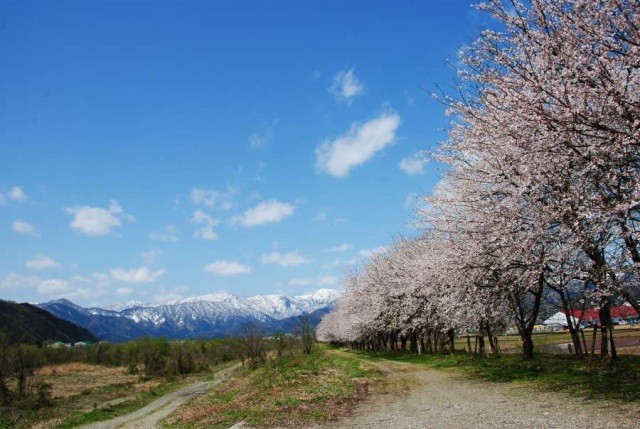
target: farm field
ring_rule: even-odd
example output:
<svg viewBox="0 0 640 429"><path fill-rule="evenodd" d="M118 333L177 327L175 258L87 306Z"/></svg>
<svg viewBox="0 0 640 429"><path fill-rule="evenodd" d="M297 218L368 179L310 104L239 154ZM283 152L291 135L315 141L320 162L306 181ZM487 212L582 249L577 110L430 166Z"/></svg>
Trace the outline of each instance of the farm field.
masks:
<svg viewBox="0 0 640 429"><path fill-rule="evenodd" d="M640 355L640 327L637 325L616 325L613 330L613 334L618 354L633 355ZM539 332L533 334L534 345L538 351L549 353L569 354L569 349L566 345L571 343L571 338L568 331L561 331L557 332ZM520 337L517 335L498 335L499 346L502 353L518 353L522 351ZM460 350L468 348L466 336L461 336L456 339L455 343L456 349ZM591 346L593 333L593 329L584 329L584 335L588 350L591 350ZM595 352L599 354L600 338L600 331L597 332ZM472 348L474 347L474 338L470 337Z"/></svg>
<svg viewBox="0 0 640 429"><path fill-rule="evenodd" d="M68 428L93 421L109 419L142 407L155 399L184 385L211 378L214 372L228 365L213 368L211 372L202 373L176 378L170 382L161 378L149 379L136 374L129 374L126 367L111 367L81 363L66 363L68 364L48 365L37 370L35 376L39 381L51 386L51 405L34 410L10 411L0 419L0 428L36 428L43 429Z"/></svg>

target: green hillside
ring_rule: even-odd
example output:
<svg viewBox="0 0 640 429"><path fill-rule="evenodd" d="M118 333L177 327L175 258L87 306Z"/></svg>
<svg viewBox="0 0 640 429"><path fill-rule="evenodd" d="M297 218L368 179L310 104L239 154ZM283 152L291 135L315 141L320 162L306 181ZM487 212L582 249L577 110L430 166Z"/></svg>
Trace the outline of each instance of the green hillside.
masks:
<svg viewBox="0 0 640 429"><path fill-rule="evenodd" d="M46 311L26 303L21 304L0 300L0 332L4 332L8 337L10 343L22 343L41 344L46 341L76 342L81 341L97 341L96 337L87 330L67 321L54 316Z"/></svg>

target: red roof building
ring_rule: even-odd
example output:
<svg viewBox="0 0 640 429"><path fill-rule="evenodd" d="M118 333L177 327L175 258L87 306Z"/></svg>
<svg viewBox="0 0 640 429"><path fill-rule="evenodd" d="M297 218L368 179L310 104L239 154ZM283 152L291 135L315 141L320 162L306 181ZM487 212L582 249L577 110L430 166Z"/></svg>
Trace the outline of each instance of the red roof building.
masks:
<svg viewBox="0 0 640 429"><path fill-rule="evenodd" d="M629 306L612 306L611 309L611 317L614 318L622 318L622 319L638 317L638 313L633 307ZM580 310L575 310L571 311L571 315L576 319L580 319L584 321L590 321L599 320L599 309L585 309L584 312Z"/></svg>

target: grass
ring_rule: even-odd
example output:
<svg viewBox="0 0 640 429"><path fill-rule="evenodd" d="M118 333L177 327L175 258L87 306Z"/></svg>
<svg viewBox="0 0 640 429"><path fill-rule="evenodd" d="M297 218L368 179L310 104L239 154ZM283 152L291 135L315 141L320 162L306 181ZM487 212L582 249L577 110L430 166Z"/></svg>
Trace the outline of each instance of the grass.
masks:
<svg viewBox="0 0 640 429"><path fill-rule="evenodd" d="M84 424L111 419L138 410L158 398L184 384L180 382L172 382L170 383L162 384L157 387L145 392L140 393L135 397L115 405L99 408L86 412L79 411L72 414L59 424L55 426L58 429L69 429Z"/></svg>
<svg viewBox="0 0 640 429"><path fill-rule="evenodd" d="M379 371L354 357L329 351L321 346L310 355L295 355L275 359L255 370L242 368L226 382L213 389L209 394L182 407L164 422L164 426L184 428L227 428L240 421L244 421L251 427L297 426L311 423L331 421L348 414L356 402L367 396L378 384L382 378Z"/></svg>
<svg viewBox="0 0 640 429"><path fill-rule="evenodd" d="M636 325L616 325L614 328L614 338L619 345L620 351L626 354L633 354L640 355L640 328ZM533 340L537 349L550 351L554 348L549 346L571 343L572 341L569 331L559 331L557 332L537 332L533 334ZM498 335L499 344L502 351L508 353L519 353L522 349L520 336L516 334L512 335ZM456 338L455 344L457 349L467 348L467 343L466 336L461 336ZM592 328L584 330L585 339L587 343L591 343L592 333ZM627 347L623 345L626 341L634 345ZM474 339L472 336L471 341L471 346L474 347ZM600 339L600 332L598 331L597 338Z"/></svg>
<svg viewBox="0 0 640 429"><path fill-rule="evenodd" d="M621 356L614 366L610 367L575 359L571 356L539 353L531 360L524 360L518 355L505 354L499 355L491 355L484 359L475 358L465 353L412 355L408 354L386 352L382 353L352 352L357 356L364 357L373 361L385 359L429 366L433 368L458 370L472 378L496 382L524 383L543 390L558 390L565 391L573 395L593 400L610 400L622 402L640 401L640 356Z"/></svg>

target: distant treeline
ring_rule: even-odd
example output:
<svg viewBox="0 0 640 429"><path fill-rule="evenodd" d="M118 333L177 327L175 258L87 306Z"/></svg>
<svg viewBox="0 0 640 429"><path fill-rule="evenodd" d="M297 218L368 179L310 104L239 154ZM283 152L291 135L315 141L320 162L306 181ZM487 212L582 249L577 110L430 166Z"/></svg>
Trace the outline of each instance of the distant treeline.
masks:
<svg viewBox="0 0 640 429"><path fill-rule="evenodd" d="M68 346L62 343L45 343L40 345L11 343L10 336L0 330L0 408L10 407L20 409L37 408L51 403L51 386L45 383L42 378L37 376L37 369L46 365L64 364L73 362L116 367L124 367L127 372L145 378L163 378L168 379L189 374L208 371L213 367L234 360L239 360L250 368L255 368L266 362L270 355L275 359L298 352L310 354L315 340L314 331L308 318L300 316L295 336L276 334L269 337L259 326L247 325L239 337L224 339L200 339L171 341L165 338L153 338L147 337L125 343L113 343L105 342L89 343L80 347Z"/></svg>
<svg viewBox="0 0 640 429"><path fill-rule="evenodd" d="M0 405L4 407L11 406L27 406L31 407L45 405L49 402L51 388L35 376L37 369L45 365L77 362L108 366L125 366L128 372L151 378L163 377L168 378L207 370L213 366L242 357L242 349L240 341L232 339L169 341L163 338L145 338L121 344L101 342L87 345L83 347L69 347L46 344L40 346L28 344L12 344L5 333L0 332Z"/></svg>

